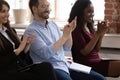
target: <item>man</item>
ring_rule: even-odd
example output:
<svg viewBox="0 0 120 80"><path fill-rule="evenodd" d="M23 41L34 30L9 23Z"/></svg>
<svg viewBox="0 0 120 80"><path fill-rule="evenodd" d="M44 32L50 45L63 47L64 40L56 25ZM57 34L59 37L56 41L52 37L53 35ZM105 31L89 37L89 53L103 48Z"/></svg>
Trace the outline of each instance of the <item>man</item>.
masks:
<svg viewBox="0 0 120 80"><path fill-rule="evenodd" d="M64 51L70 50L72 45L72 39L71 34L74 29L75 29L76 25L76 18L69 24L65 25L63 30L63 34L61 34L61 32L57 25L52 21L48 21L49 16L50 12L50 2L49 4L48 0L30 0L29 5L31 11L33 15L34 20L32 22L27 29L26 28L25 34L28 34L30 37L32 34L36 35L36 39L32 42L30 49L30 55L33 61L33 63L43 62L46 61L50 62L53 66L55 70L56 74L58 80L72 80L72 77L75 80L79 79L80 80L98 80L97 78L92 75L82 73L71 70L69 71L69 65L67 61L65 59L64 55ZM99 80L103 80L105 79L101 79ZM75 79L76 78L78 79Z"/></svg>

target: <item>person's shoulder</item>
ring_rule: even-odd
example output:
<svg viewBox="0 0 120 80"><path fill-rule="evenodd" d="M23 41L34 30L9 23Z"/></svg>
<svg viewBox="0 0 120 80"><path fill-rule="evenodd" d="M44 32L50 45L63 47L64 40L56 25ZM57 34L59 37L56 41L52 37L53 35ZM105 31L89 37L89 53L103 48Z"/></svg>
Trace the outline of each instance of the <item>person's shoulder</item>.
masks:
<svg viewBox="0 0 120 80"><path fill-rule="evenodd" d="M58 26L56 22L54 21L49 21L48 25L50 26L54 26L51 28L58 28Z"/></svg>
<svg viewBox="0 0 120 80"><path fill-rule="evenodd" d="M48 21L49 24L57 25L55 21Z"/></svg>
<svg viewBox="0 0 120 80"><path fill-rule="evenodd" d="M35 27L36 26L32 23L30 23L26 29L26 30L29 29L34 29Z"/></svg>
<svg viewBox="0 0 120 80"><path fill-rule="evenodd" d="M34 33L34 29L35 31L36 29L34 24L30 23L25 30L24 34L25 33Z"/></svg>

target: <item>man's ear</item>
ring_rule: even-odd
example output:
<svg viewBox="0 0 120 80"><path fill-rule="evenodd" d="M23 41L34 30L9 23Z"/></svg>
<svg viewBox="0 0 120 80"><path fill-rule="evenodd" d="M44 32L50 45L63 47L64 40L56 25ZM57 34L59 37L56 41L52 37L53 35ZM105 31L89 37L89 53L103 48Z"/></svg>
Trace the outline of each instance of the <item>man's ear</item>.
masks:
<svg viewBox="0 0 120 80"><path fill-rule="evenodd" d="M32 8L33 13L36 13L37 9L34 5Z"/></svg>

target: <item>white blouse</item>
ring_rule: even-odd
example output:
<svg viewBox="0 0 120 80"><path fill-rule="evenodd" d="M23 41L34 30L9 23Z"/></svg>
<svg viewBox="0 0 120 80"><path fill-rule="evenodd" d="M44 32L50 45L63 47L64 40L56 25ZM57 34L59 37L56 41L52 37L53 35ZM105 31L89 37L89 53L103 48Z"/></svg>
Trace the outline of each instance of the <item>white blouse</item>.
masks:
<svg viewBox="0 0 120 80"><path fill-rule="evenodd" d="M0 30L0 31L2 34L3 36L4 34L4 38L5 37L13 44L13 48L15 48L15 44L14 43L10 38L6 32L7 28L6 27L2 27L4 28Z"/></svg>

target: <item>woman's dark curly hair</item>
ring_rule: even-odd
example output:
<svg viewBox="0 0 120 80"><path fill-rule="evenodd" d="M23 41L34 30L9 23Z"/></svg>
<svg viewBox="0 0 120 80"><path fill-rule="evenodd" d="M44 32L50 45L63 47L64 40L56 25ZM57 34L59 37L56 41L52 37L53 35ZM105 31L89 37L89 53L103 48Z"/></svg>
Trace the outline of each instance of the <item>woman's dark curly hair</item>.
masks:
<svg viewBox="0 0 120 80"><path fill-rule="evenodd" d="M81 31L82 30L84 26L83 26L84 12L85 9L93 3L89 0L77 0L73 6L70 13L68 21L70 23L76 16L77 18L77 26L80 27ZM88 23L87 26L90 30L92 32L94 32L93 25L93 23Z"/></svg>

